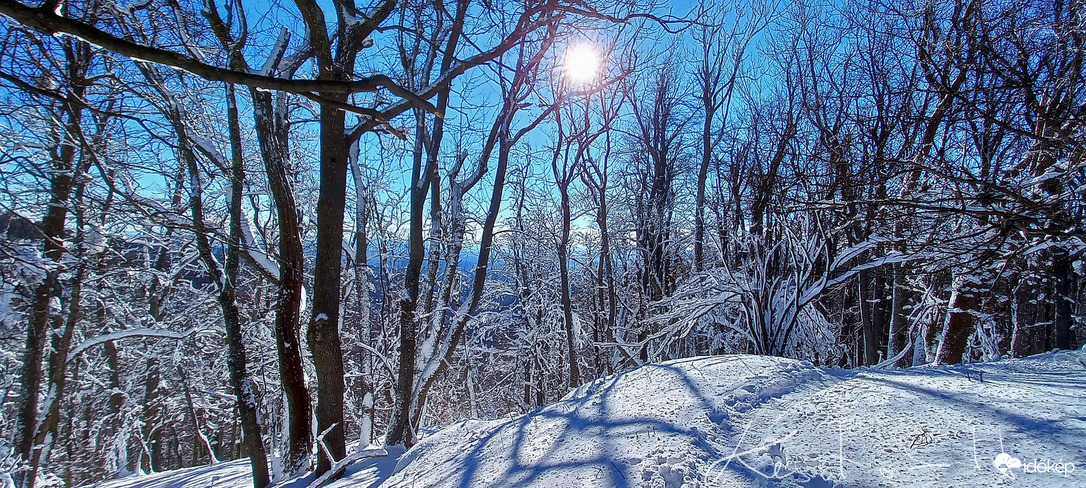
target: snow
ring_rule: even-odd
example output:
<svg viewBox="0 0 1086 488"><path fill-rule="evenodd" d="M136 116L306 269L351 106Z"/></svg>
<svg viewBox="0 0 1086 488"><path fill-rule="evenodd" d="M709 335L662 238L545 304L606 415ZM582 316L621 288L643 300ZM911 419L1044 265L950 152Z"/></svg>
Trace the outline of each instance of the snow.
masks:
<svg viewBox="0 0 1086 488"><path fill-rule="evenodd" d="M375 488L392 475L395 468L397 459L403 455L404 451L403 446L390 446L384 448L388 452L388 456L367 458L348 467L343 477L324 486L330 488Z"/></svg>
<svg viewBox="0 0 1086 488"><path fill-rule="evenodd" d="M104 482L97 485L101 488L147 488L224 487L252 488L251 472L248 458L229 462L208 465L142 476L135 475L115 480Z"/></svg>
<svg viewBox="0 0 1086 488"><path fill-rule="evenodd" d="M20 297L17 295L14 283L0 282L0 328L5 328L13 326L22 318L22 314L18 313L12 306L15 301Z"/></svg>
<svg viewBox="0 0 1086 488"><path fill-rule="evenodd" d="M349 467L346 477L326 486L402 487L544 487L591 486L650 487L995 486L1065 487L1086 485L1086 350L1052 352L1029 358L968 365L887 370L845 370L817 368L806 362L771 357L736 355L692 358L645 366L580 387L561 401L526 414L494 420L463 420L426 437L409 452L364 460ZM108 488L208 486L214 474L216 487L248 487L245 464L236 462L102 484Z"/></svg>
<svg viewBox="0 0 1086 488"><path fill-rule="evenodd" d="M255 265L261 268L263 272L276 279L280 279L281 276L278 264L258 245L254 236L255 232L253 221L246 216L243 216L242 228L242 237L247 254Z"/></svg>
<svg viewBox="0 0 1086 488"><path fill-rule="evenodd" d="M241 488L252 488L251 470L248 459L232 461L148 475L134 476L98 483L97 488L184 488L188 487ZM394 446L383 449L389 454L382 457L367 457L349 466L342 477L321 486L327 488L375 488L383 481L392 475L397 460L403 453L403 448ZM314 481L313 473L299 478L272 483L273 488L304 488ZM376 449L371 445L362 452Z"/></svg>

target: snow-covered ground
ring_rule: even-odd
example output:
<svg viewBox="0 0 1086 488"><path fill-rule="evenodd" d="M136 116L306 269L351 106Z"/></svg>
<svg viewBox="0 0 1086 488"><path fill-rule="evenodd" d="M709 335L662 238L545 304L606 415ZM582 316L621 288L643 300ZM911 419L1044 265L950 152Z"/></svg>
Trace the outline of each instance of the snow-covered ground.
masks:
<svg viewBox="0 0 1086 488"><path fill-rule="evenodd" d="M799 361L757 356L726 356L685 359L643 367L580 387L561 401L524 415L489 421L469 420L455 423L424 439L406 454L366 460L351 467L346 477L326 486L439 487L553 487L638 486L651 487L1006 486L1053 487L1086 486L1086 350L1049 353L1024 359L951 367L925 367L890 371L821 369ZM170 488L183 486L245 488L251 486L244 461L105 483L103 488Z"/></svg>

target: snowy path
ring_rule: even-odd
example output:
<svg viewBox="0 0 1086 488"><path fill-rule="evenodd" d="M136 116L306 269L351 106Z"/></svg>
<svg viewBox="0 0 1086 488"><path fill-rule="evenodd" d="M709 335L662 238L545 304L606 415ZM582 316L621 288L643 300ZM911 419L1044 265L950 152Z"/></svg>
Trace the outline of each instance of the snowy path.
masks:
<svg viewBox="0 0 1086 488"><path fill-rule="evenodd" d="M347 477L329 486L371 486L387 477L382 487L658 487L989 486L1058 487L1086 486L1086 352L1080 350L977 365L888 371L820 369L799 361L753 356L727 356L687 359L647 366L586 385L559 402L525 415L490 421L467 420L446 427L399 458L398 471L389 478L394 457L352 465ZM104 484L107 488L249 487L244 462L226 464ZM992 462L1001 454L1007 465L1001 472Z"/></svg>

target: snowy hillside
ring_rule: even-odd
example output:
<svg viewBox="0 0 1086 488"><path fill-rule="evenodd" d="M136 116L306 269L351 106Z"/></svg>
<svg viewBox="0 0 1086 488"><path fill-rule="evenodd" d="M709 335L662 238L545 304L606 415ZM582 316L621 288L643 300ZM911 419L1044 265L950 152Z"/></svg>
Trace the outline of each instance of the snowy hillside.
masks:
<svg viewBox="0 0 1086 488"><path fill-rule="evenodd" d="M821 369L799 361L759 356L728 356L687 359L647 366L586 385L557 403L525 415L490 421L469 420L454 424L425 439L398 460L395 472L380 487L630 486L661 487L802 486L1086 486L1086 351L1080 350L960 367L930 367L890 371ZM243 462L108 483L102 487L249 486ZM391 459L376 459L351 467L348 477L329 486L372 486L390 474Z"/></svg>

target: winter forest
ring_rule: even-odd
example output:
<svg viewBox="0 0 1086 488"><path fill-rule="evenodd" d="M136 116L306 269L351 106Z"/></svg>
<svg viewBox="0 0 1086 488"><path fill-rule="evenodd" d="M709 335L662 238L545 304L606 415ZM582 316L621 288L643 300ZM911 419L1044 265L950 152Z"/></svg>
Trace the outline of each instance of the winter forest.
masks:
<svg viewBox="0 0 1086 488"><path fill-rule="evenodd" d="M256 488L307 473L334 479L368 445L413 447L438 425L531 412L585 384L647 364L697 356L747 354L804 360L818 367L887 369L975 363L1080 347L1086 339L1086 3L1076 0L685 1L627 0L0 0L0 440L0 470L15 487L67 486L247 458Z"/></svg>

